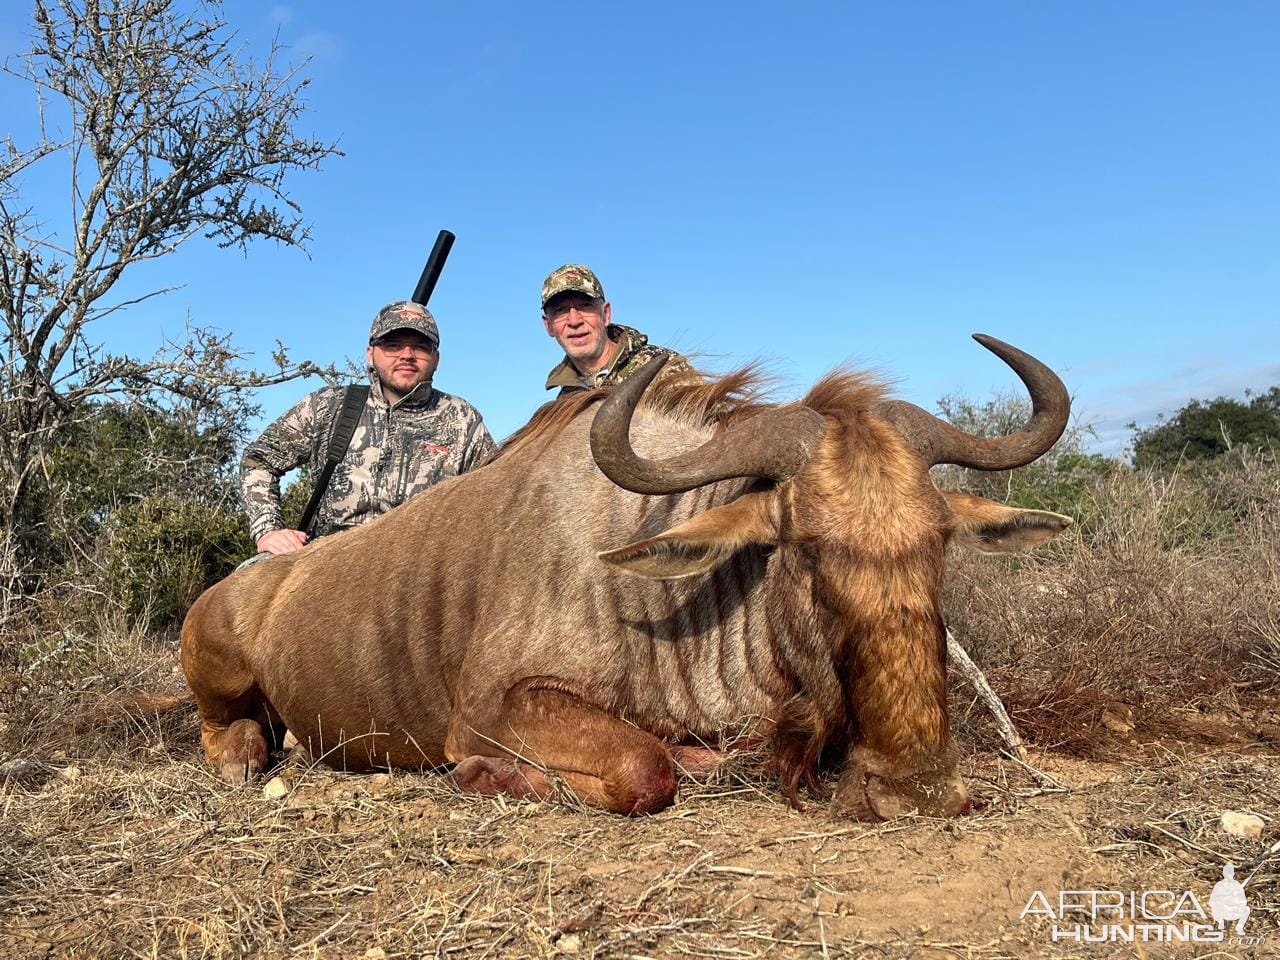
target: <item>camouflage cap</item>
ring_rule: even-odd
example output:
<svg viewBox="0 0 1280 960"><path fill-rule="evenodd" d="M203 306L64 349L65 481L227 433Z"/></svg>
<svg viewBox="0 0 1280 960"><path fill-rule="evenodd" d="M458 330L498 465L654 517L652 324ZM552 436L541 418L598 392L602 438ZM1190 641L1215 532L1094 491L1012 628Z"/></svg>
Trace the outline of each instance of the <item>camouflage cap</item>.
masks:
<svg viewBox="0 0 1280 960"><path fill-rule="evenodd" d="M598 299L604 299L604 292L599 280L592 270L584 265L571 263L560 266L548 275L542 284L541 301L543 306L556 295L570 291L579 292Z"/></svg>
<svg viewBox="0 0 1280 960"><path fill-rule="evenodd" d="M396 330L406 329L415 331L425 336L438 346L440 341L439 334L435 319L425 307L411 300L394 301L383 307L375 317L371 328L369 340L370 344Z"/></svg>

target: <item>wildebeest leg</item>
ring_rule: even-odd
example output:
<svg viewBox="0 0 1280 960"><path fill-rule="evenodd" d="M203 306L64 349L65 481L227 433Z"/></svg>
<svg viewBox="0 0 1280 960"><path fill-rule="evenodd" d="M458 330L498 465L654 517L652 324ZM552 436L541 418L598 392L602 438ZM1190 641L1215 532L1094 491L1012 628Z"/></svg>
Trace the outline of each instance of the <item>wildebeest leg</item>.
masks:
<svg viewBox="0 0 1280 960"><path fill-rule="evenodd" d="M201 741L207 759L228 783L241 783L253 778L265 770L268 760L268 749L262 723L244 714L257 711L260 694L256 686L250 686L238 694L191 681L191 685L196 695L197 707L201 720Z"/></svg>
<svg viewBox="0 0 1280 960"><path fill-rule="evenodd" d="M702 743L686 743L671 745L670 750L678 773L697 781L706 781L712 778L734 758L740 761L774 770L772 752L770 739L753 733L747 733L721 742L718 747L709 747Z"/></svg>
<svg viewBox="0 0 1280 960"><path fill-rule="evenodd" d="M555 795L555 779L563 781L583 803L630 815L658 812L673 803L677 787L671 754L666 745L656 737L569 694L556 690L517 688L506 696L501 714L479 731L456 720L446 743L446 754L459 762L453 777L462 788L485 793L506 793L520 797L548 798Z"/></svg>
<svg viewBox="0 0 1280 960"><path fill-rule="evenodd" d="M457 764L451 774L453 781L467 792L488 795L504 794L518 798L532 798L541 799L555 796L557 788L554 780L539 768L529 763L473 754ZM676 745L669 748L677 773L698 781L709 780L727 759L727 753L704 747ZM600 794L603 786L599 778L559 770L559 775L579 799Z"/></svg>
<svg viewBox="0 0 1280 960"><path fill-rule="evenodd" d="M184 623L182 634L181 663L188 682L195 696L201 723L201 739L206 758L228 783L241 783L262 772L267 766L268 750L259 718L269 719L271 713L235 640L224 605L209 600L218 596L211 590L198 600Z"/></svg>

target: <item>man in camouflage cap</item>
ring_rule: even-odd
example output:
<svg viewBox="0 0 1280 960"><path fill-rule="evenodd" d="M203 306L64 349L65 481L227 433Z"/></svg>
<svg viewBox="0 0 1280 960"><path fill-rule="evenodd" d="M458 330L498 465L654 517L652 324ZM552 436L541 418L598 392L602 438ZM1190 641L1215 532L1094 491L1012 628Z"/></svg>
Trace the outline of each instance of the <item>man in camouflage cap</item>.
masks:
<svg viewBox="0 0 1280 960"><path fill-rule="evenodd" d="M550 273L543 282L541 294L543 326L565 351L565 358L549 373L545 389L560 388L560 394L619 383L655 356L666 355L670 357L660 374L659 379L698 377L685 357L667 348L649 344L647 336L638 330L611 322L611 304L606 300L599 280L592 270L582 264L565 264Z"/></svg>
<svg viewBox="0 0 1280 960"><path fill-rule="evenodd" d="M432 379L439 362L439 332L434 318L423 306L411 301L395 301L380 310L372 323L366 355L371 387L346 455L336 467L315 517L315 537L367 523L435 483L482 465L497 449L478 412L467 401L433 388ZM245 451L241 464L241 482L252 535L262 553L279 554L297 550L307 543L309 531L287 529L281 513L279 480L284 473L306 463L316 477L324 463L330 436L344 396L344 388L328 387L309 394L266 429Z"/></svg>

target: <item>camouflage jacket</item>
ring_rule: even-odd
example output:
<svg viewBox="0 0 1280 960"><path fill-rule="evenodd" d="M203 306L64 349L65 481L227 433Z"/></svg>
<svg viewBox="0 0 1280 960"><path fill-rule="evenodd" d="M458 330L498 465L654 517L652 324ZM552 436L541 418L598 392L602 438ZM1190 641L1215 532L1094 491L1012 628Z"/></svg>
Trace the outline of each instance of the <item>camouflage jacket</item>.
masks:
<svg viewBox="0 0 1280 960"><path fill-rule="evenodd" d="M434 389L428 381L394 405L388 404L374 375L369 396L344 459L336 466L312 528L318 536L366 523L443 479L460 474L484 463L497 449L477 410L463 399ZM342 401L344 388L332 387L312 392L279 418L246 448L241 463L241 485L253 538L284 526L280 503L280 476L306 463L315 478L323 466L331 430Z"/></svg>
<svg viewBox="0 0 1280 960"><path fill-rule="evenodd" d="M685 357L667 348L649 344L647 336L639 331L623 325L609 324L607 334L620 345L619 351L611 363L599 371L585 376L579 373L567 356L551 370L545 385L546 389L560 388L560 396L570 392L617 384L629 376L655 356L669 354L670 358L659 375L660 380L674 376L693 377L697 375Z"/></svg>

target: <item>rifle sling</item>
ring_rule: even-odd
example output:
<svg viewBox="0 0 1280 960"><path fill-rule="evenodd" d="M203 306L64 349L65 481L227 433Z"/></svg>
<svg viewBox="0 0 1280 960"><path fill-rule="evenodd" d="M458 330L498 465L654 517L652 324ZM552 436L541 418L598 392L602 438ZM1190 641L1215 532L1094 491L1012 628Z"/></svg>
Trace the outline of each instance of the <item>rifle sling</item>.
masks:
<svg viewBox="0 0 1280 960"><path fill-rule="evenodd" d="M304 512L300 526L301 531L308 532L313 523L321 501L326 491L336 466L346 454L366 403L370 388L368 385L351 385L345 388L343 400L334 422L326 453L326 460L316 480L312 495Z"/></svg>

